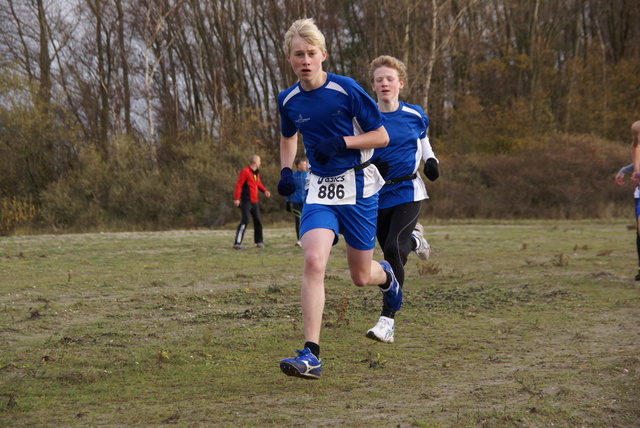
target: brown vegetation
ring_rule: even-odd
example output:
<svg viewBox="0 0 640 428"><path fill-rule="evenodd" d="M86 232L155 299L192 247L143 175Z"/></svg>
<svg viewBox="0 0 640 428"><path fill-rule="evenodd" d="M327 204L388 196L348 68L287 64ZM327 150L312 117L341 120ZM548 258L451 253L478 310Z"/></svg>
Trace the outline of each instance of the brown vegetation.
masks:
<svg viewBox="0 0 640 428"><path fill-rule="evenodd" d="M273 192L278 171L279 120L275 103L278 92L293 83L293 76L282 52L282 35L291 21L302 16L313 16L328 39L327 70L352 76L368 88L365 71L370 60L380 54L392 54L407 62L409 74L402 100L424 106L430 119L430 134L443 168L443 179L433 185L431 215L442 217L586 217L619 214L631 190L611 187L613 173L628 160L628 125L638 119L640 82L639 26L640 3L621 0L506 1L450 0L376 2L338 1L257 2L245 0L173 1L91 0L71 8L67 2L1 0L0 54L0 199L32 200L40 215L29 227L48 230L79 230L95 227L125 229L216 226L236 218L231 203L232 182L250 154L261 153L264 180ZM265 201L265 214L280 210L281 197Z"/></svg>

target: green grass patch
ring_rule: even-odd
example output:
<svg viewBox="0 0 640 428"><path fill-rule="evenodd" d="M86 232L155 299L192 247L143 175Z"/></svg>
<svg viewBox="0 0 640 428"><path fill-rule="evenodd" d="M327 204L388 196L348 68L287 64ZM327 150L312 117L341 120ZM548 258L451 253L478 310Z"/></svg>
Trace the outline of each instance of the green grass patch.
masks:
<svg viewBox="0 0 640 428"><path fill-rule="evenodd" d="M302 254L294 245L293 229L266 230L266 249L231 250L233 231L189 231L0 237L0 426L165 426L381 426L448 427L635 426L640 419L640 288L633 279L637 269L633 231L627 230L627 222L580 222L441 223L425 228L434 253L426 263L411 255L406 267L405 302L397 317L395 344L387 345L366 339L364 334L378 319L382 297L376 287L358 288L350 284L343 240L334 249L326 275L326 305L322 337L323 379L310 381L285 377L278 369L279 360L293 355L303 342L299 296Z"/></svg>

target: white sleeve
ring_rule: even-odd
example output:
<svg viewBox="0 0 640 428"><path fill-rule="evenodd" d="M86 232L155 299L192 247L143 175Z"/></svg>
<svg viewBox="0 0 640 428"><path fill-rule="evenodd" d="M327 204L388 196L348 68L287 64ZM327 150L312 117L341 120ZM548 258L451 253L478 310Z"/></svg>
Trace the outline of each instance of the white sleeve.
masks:
<svg viewBox="0 0 640 428"><path fill-rule="evenodd" d="M439 162L434 153L431 145L429 139L428 135L424 135L426 136L420 140L422 151L422 159L425 161L430 158L434 158L439 164Z"/></svg>

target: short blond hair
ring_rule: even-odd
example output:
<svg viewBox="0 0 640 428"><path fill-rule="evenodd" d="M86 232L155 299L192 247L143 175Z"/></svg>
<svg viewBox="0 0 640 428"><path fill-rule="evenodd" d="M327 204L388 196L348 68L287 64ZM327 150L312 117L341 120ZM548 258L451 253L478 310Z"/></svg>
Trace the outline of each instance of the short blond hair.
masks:
<svg viewBox="0 0 640 428"><path fill-rule="evenodd" d="M290 54L293 37L300 37L310 44L319 48L322 52L326 52L326 44L324 35L318 28L312 18L298 19L293 23L285 35L285 50L286 54Z"/></svg>
<svg viewBox="0 0 640 428"><path fill-rule="evenodd" d="M374 73L378 68L383 67L387 67L396 70L400 81L405 82L407 78L406 71L406 67L404 63L398 59L394 57L386 55L382 55L373 60L370 65L369 70L369 77L372 84L374 80Z"/></svg>

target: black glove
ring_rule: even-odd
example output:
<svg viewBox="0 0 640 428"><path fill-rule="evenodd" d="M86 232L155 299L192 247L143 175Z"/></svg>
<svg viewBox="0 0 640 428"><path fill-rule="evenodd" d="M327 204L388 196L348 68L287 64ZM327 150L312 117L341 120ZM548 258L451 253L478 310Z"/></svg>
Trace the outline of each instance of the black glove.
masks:
<svg viewBox="0 0 640 428"><path fill-rule="evenodd" d="M325 165L334 157L337 152L346 148L346 143L343 136L333 137L329 139L321 141L317 143L314 149L314 156L320 165Z"/></svg>
<svg viewBox="0 0 640 428"><path fill-rule="evenodd" d="M435 181L439 176L439 166L438 161L434 158L430 158L425 161L423 171L426 177L431 181Z"/></svg>
<svg viewBox="0 0 640 428"><path fill-rule="evenodd" d="M373 163L377 168L382 177L386 179L386 177L389 171L389 163L385 161L381 161L380 157L375 159L370 162Z"/></svg>
<svg viewBox="0 0 640 428"><path fill-rule="evenodd" d="M291 212L291 206L290 202L286 202L285 207L285 208L287 212Z"/></svg>
<svg viewBox="0 0 640 428"><path fill-rule="evenodd" d="M278 193L283 196L289 196L295 192L295 184L294 182L291 168L286 167L281 170L280 179L278 186Z"/></svg>

